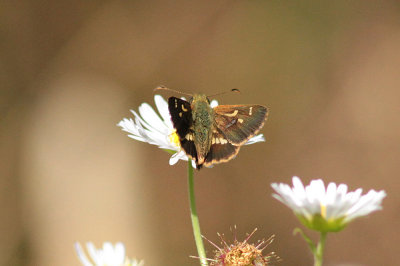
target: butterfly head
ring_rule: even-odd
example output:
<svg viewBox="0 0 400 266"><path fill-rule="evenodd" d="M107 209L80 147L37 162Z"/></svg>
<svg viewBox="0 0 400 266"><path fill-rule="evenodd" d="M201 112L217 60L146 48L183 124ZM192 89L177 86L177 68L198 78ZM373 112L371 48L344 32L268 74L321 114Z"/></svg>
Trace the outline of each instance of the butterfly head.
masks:
<svg viewBox="0 0 400 266"><path fill-rule="evenodd" d="M192 105L198 103L204 103L209 105L210 103L210 101L208 97L204 94L195 94L189 99L189 103Z"/></svg>

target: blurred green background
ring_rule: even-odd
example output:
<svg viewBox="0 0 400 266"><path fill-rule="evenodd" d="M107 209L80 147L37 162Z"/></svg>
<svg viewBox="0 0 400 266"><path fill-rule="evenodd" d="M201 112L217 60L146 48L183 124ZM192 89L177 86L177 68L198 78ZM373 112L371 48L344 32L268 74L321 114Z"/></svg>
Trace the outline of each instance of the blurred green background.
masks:
<svg viewBox="0 0 400 266"><path fill-rule="evenodd" d="M129 256L144 259L147 265L198 265L198 261L188 257L196 254L188 207L186 164L182 161L173 167L168 164L169 155L156 147L131 140L116 125L122 118L131 116L129 109L136 109L143 101L153 105L153 88L161 84L190 93L197 92L212 94L240 87L241 94L232 93L216 97L223 104L262 104L270 107L270 116L262 131L267 142L244 147L234 161L195 173L198 209L203 235L218 244L217 231L232 239L228 228L236 224L238 238L242 239L255 228L259 228L252 241L276 234L275 240L264 252L274 251L284 260L277 265L312 265L312 257L301 237L292 235L292 230L300 224L290 210L273 198L270 182L290 182L293 175L299 175L305 183L320 177L326 182L347 183L352 191L357 188L384 190L389 194L383 202L384 210L353 222L343 232L328 235L324 265L399 265L400 174L400 5L398 1L105 1L2 1L0 21L0 177L1 217L0 265L79 265L73 247L74 241L94 241L98 247L104 241L124 241ZM210 258L214 247L205 244ZM165 98L172 95L168 92L161 92ZM317 235L307 231L316 239Z"/></svg>

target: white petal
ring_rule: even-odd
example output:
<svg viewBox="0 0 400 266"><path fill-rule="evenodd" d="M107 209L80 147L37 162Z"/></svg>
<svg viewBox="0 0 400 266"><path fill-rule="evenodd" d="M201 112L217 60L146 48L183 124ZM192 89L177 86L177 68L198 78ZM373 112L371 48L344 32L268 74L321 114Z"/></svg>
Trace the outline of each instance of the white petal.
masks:
<svg viewBox="0 0 400 266"><path fill-rule="evenodd" d="M123 118L117 125L121 127L122 129L122 130L135 135L138 135L138 133L136 125L132 119L131 118L127 119L128 118Z"/></svg>
<svg viewBox="0 0 400 266"><path fill-rule="evenodd" d="M164 134L168 134L169 130L168 129L159 116L148 103L144 103L139 106L139 112L141 116L148 126L149 127L153 130L158 131Z"/></svg>
<svg viewBox="0 0 400 266"><path fill-rule="evenodd" d="M84 252L80 244L76 242L75 245L74 245L79 259L84 266L93 266L91 262L89 260L84 253Z"/></svg>
<svg viewBox="0 0 400 266"><path fill-rule="evenodd" d="M357 217L366 215L377 210L379 210L383 207L380 206L383 199L386 195L387 194L383 191L377 192L373 190L370 190L366 195L362 196L358 202L348 211L348 215L345 220L351 220Z"/></svg>
<svg viewBox="0 0 400 266"><path fill-rule="evenodd" d="M102 250L97 250L92 242L89 242L86 244L88 252L92 260L94 261L95 265L101 265L103 261L103 255L101 251Z"/></svg>
<svg viewBox="0 0 400 266"><path fill-rule="evenodd" d="M259 142L265 142L265 138L264 138L263 134L259 134L249 139L244 145L248 145L253 144Z"/></svg>
<svg viewBox="0 0 400 266"><path fill-rule="evenodd" d="M300 179L296 176L292 178L293 188L293 192L297 199L303 201L306 197L305 189Z"/></svg>
<svg viewBox="0 0 400 266"><path fill-rule="evenodd" d="M118 126L122 127L122 131L123 130L131 134L127 135L132 138L143 142L147 142L154 145L158 145L160 148L167 149L175 150L178 148L170 142L167 134L160 133L159 131L152 131L143 127L143 125L151 128L135 113L137 112L132 111L136 119L136 123L131 119L124 119L118 123ZM164 125L165 129L167 127Z"/></svg>
<svg viewBox="0 0 400 266"><path fill-rule="evenodd" d="M290 208L296 213L301 214L308 215L308 211L306 209L302 208L301 207L302 204L300 200L296 197L296 193L287 185L282 183L278 184L277 183L273 183L274 184L271 184L272 188L277 192L277 194L273 194L273 197L277 199L286 205ZM299 185L297 181L295 176L294 180L294 184L295 182L297 187Z"/></svg>
<svg viewBox="0 0 400 266"><path fill-rule="evenodd" d="M123 244L124 243L119 242L117 243L116 244L114 250L114 255L113 262L117 265L123 265L123 264L125 260L125 248Z"/></svg>
<svg viewBox="0 0 400 266"><path fill-rule="evenodd" d="M109 242L105 242L104 244L103 242L103 247L102 251L103 255L102 263L106 265L115 265L115 261L114 263L115 258L114 253L114 249L113 245Z"/></svg>
<svg viewBox="0 0 400 266"><path fill-rule="evenodd" d="M166 124L168 128L173 129L173 125L172 124L168 107L168 103L164 100L164 98L159 95L155 95L154 98L157 108L160 114L163 119L164 123Z"/></svg>
<svg viewBox="0 0 400 266"><path fill-rule="evenodd" d="M336 200L337 195L337 191L336 184L334 183L329 183L326 190L325 202L325 206L327 205L334 204Z"/></svg>
<svg viewBox="0 0 400 266"><path fill-rule="evenodd" d="M187 161L188 159L184 152L183 151L179 151L181 152L178 152L174 154L170 157L169 164L172 165L176 164L179 160L185 160Z"/></svg>

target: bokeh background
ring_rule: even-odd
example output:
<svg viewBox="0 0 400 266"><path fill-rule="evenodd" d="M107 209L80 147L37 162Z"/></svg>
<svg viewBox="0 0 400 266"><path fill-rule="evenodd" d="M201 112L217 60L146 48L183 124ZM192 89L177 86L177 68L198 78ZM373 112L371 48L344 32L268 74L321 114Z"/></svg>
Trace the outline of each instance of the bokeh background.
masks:
<svg viewBox="0 0 400 266"><path fill-rule="evenodd" d="M348 184L352 191L357 188L383 190L389 195L383 200L383 210L353 222L343 232L328 235L325 259L326 265L399 265L400 168L400 5L398 1L86 1L22 1L2 1L0 21L0 190L1 217L0 265L79 265L73 247L74 241L92 241L99 247L103 241L124 242L129 256L144 259L147 265L198 265L198 261L188 257L196 254L188 206L186 163L168 166L169 155L156 147L130 139L115 125L124 117L132 117L128 109L136 109L143 101L153 105L154 88L160 84L189 93L203 92L209 95L239 87L241 94L230 93L216 97L223 104L264 104L270 108L270 116L263 130L267 142L244 147L234 161L195 173L198 209L203 235L218 244L217 232L224 233L228 241L232 239L229 228L236 225L239 240L258 227L252 241L275 235L275 241L264 252L274 251L284 260L278 265L312 265L312 257L301 237L292 235L292 230L300 225L289 209L271 197L271 182L291 182L292 175L299 175L305 183L315 178ZM210 258L213 247L206 243ZM164 97L172 96L171 92L161 92ZM306 230L316 241L317 234Z"/></svg>

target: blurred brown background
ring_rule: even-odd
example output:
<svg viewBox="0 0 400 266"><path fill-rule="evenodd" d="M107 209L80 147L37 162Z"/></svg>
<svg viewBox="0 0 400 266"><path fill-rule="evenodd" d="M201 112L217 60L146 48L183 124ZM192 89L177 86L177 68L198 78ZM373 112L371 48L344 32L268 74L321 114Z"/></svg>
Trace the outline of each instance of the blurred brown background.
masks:
<svg viewBox="0 0 400 266"><path fill-rule="evenodd" d="M305 183L314 178L348 184L351 190L358 188L384 190L389 194L383 202L384 210L355 221L340 233L328 235L325 265L399 265L400 205L399 186L400 128L400 5L398 1L304 1L293 3L261 1L42 1L2 1L0 21L0 109L0 180L1 228L0 265L79 265L73 247L74 241L94 241L98 247L104 241L124 241L129 256L145 259L147 265L198 265L198 261L188 257L196 254L191 227L187 195L186 164L182 161L172 167L168 165L169 155L156 147L129 139L116 125L121 118L131 116L129 109L136 109L143 101L154 105L152 89L161 84L183 91L211 94L240 87L242 94L227 94L217 97L222 104L257 103L271 107L270 117L263 130L268 142L244 147L234 161L196 172L196 190L202 233L218 244L216 232L224 233L230 238L229 228L237 224L239 240L257 227L253 241L276 234L275 242L265 251L276 251L283 260L279 265L312 265L312 257L300 236L292 236L292 230L300 225L290 210L271 197L270 182L290 182L293 175L299 175ZM212 256L212 247L206 243L208 254ZM316 239L317 235L306 231Z"/></svg>

